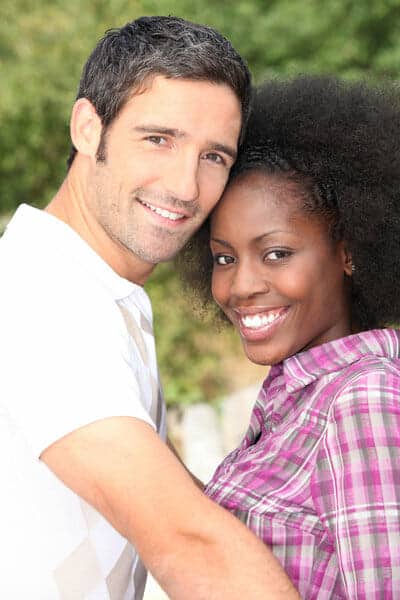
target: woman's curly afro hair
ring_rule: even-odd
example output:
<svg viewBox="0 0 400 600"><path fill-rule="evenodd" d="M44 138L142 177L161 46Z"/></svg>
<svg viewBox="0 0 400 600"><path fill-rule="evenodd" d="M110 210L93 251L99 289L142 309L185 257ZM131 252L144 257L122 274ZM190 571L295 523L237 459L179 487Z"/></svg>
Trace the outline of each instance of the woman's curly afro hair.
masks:
<svg viewBox="0 0 400 600"><path fill-rule="evenodd" d="M394 84L369 85L365 83L344 82L333 77L300 76L288 81L275 80L267 82L255 91L253 105L246 136L230 178L230 183L247 171L262 170L302 184L307 197L305 209L326 217L330 232L337 239L344 239L351 254L355 270L352 277L352 320L361 329L387 326L400 322L400 89ZM212 263L209 247L209 222L207 221L178 257L178 268L186 285L208 306L210 299Z"/></svg>

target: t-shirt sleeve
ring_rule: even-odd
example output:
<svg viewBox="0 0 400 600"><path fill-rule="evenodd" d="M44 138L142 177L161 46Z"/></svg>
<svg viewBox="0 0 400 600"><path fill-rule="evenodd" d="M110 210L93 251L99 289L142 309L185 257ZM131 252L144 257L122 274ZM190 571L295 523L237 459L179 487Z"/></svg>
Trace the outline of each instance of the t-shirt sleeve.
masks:
<svg viewBox="0 0 400 600"><path fill-rule="evenodd" d="M384 367L363 374L344 388L333 405L326 434L318 456L316 471L311 485L314 501L322 521L330 533L336 551L339 569L348 598L353 600L387 598L395 598L400 588L400 408L400 379L398 373L389 367Z"/></svg>
<svg viewBox="0 0 400 600"><path fill-rule="evenodd" d="M3 369L2 384L3 403L37 456L48 446L68 433L97 420L118 416L132 416L154 425L143 401L138 378L133 367L127 332L119 309L108 295L86 290L82 281L82 288L77 295L76 285L69 294L64 285L61 293L54 292L46 302L32 290L26 300L17 299L18 311L14 310L8 323L3 321L3 343L1 347Z"/></svg>

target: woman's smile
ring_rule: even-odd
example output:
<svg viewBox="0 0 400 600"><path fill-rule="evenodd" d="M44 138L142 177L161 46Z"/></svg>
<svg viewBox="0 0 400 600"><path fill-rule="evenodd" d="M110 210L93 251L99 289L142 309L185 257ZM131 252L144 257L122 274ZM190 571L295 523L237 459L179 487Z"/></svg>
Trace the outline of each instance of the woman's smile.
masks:
<svg viewBox="0 0 400 600"><path fill-rule="evenodd" d="M246 308L235 308L233 311L235 318L241 337L250 342L268 338L275 332L276 328L280 326L286 317L288 311L288 307L273 308L269 309L264 307L251 307Z"/></svg>
<svg viewBox="0 0 400 600"><path fill-rule="evenodd" d="M251 361L262 364L274 364L304 349L347 335L351 332L348 299L348 257L343 243L335 241L330 236L328 224L321 217L305 211L299 182L291 181L288 175L270 175L257 171L249 171L230 184L212 216L210 244L214 262L212 281L212 292L216 301L238 330L246 353Z"/></svg>

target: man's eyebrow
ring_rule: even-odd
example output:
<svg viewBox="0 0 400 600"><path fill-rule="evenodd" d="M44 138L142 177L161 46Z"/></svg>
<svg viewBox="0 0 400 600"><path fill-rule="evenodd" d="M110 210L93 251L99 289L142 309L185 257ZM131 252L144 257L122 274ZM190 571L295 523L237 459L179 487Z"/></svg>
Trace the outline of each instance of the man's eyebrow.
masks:
<svg viewBox="0 0 400 600"><path fill-rule="evenodd" d="M150 124L146 125L138 126L133 127L133 131L141 133L159 134L163 134L168 135L174 137L183 137L186 135L183 131L173 128L168 128L161 126Z"/></svg>
<svg viewBox="0 0 400 600"><path fill-rule="evenodd" d="M161 126L154 124L147 124L145 125L140 125L133 127L133 131L141 133L156 134L162 134L177 138L182 138L187 135L184 131L174 128L169 128ZM237 152L235 148L218 142L208 141L206 145L209 149L215 151L224 153L235 161L237 156Z"/></svg>
<svg viewBox="0 0 400 600"><path fill-rule="evenodd" d="M213 150L224 153L230 157L234 161L236 160L237 156L237 152L233 147L223 144L210 142L210 148Z"/></svg>

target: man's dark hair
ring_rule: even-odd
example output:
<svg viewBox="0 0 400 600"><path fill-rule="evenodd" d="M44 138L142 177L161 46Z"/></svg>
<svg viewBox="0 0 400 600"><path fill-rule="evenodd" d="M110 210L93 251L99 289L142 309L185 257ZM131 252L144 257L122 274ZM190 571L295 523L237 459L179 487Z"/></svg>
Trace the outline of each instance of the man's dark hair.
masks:
<svg viewBox="0 0 400 600"><path fill-rule="evenodd" d="M250 93L250 73L244 61L226 38L212 28L192 23L177 17L154 16L140 18L120 28L107 31L104 37L100 40L83 68L77 98L87 98L93 105L103 125L102 138L109 126L132 95L149 77L160 75L173 79L182 79L204 81L228 85L238 98L242 111L242 132L248 117ZM72 148L68 163L70 167L76 153L76 149Z"/></svg>
<svg viewBox="0 0 400 600"><path fill-rule="evenodd" d="M334 77L301 76L287 81L278 80L267 82L257 90L243 145L230 175L231 182L247 172L257 170L271 174L299 193L306 211L324 218L332 238L344 240L351 254L355 270L351 278L351 304L353 325L362 329L392 325L400 322L400 90L396 83L369 84L362 82L342 81ZM194 290L207 307L211 300L212 257L209 248L209 221L208 219L178 257L179 267L188 286Z"/></svg>

